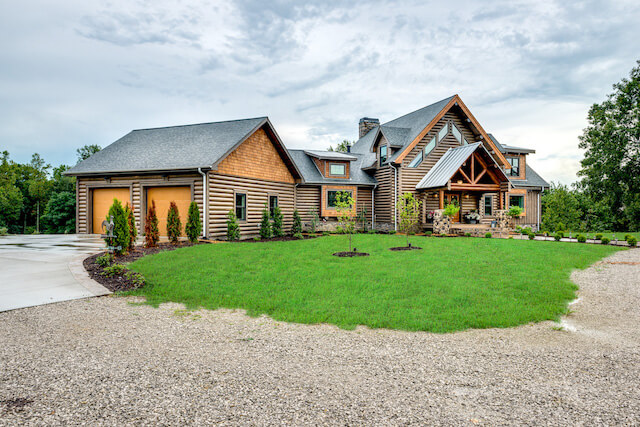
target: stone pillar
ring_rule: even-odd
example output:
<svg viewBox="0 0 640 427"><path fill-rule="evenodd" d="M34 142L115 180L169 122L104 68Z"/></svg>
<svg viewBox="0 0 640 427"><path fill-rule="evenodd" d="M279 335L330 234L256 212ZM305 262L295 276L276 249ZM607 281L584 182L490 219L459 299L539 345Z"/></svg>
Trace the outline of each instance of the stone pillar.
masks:
<svg viewBox="0 0 640 427"><path fill-rule="evenodd" d="M451 224L451 218L443 214L444 210L440 209L434 211L433 226L433 234L448 234L450 230Z"/></svg>

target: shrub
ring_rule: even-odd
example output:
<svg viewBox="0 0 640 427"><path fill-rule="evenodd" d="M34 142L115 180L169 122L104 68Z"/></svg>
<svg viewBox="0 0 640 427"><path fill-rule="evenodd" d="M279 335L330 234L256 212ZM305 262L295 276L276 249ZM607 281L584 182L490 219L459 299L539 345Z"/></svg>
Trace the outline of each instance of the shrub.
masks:
<svg viewBox="0 0 640 427"><path fill-rule="evenodd" d="M455 216L456 216L460 209L461 208L457 205L450 203L445 208L442 214L451 218Z"/></svg>
<svg viewBox="0 0 640 427"><path fill-rule="evenodd" d="M145 283L144 277L140 274L136 272L130 271L127 270L124 277L134 285L133 288L136 289L142 287Z"/></svg>
<svg viewBox="0 0 640 427"><path fill-rule="evenodd" d="M388 234L393 235L394 235L398 232L395 230L389 230Z"/></svg>
<svg viewBox="0 0 640 427"><path fill-rule="evenodd" d="M628 241L630 237L634 237L630 234L625 234L624 236L624 240L627 241Z"/></svg>
<svg viewBox="0 0 640 427"><path fill-rule="evenodd" d="M485 238L490 238L488 239L492 238L492 234L489 232L488 231L485 235Z"/></svg>
<svg viewBox="0 0 640 427"><path fill-rule="evenodd" d="M627 239L626 240L627 242L630 247L635 247L637 244L637 239L633 236L631 236Z"/></svg>
<svg viewBox="0 0 640 427"><path fill-rule="evenodd" d="M601 244L608 245L610 243L610 239L606 237L603 237L601 240Z"/></svg>
<svg viewBox="0 0 640 427"><path fill-rule="evenodd" d="M0 236L6 236L8 233L8 228L6 227L0 227Z"/></svg>
<svg viewBox="0 0 640 427"><path fill-rule="evenodd" d="M270 221L270 217L269 210L266 203L262 212L262 217L260 225L260 229L259 233L261 239L268 239L272 237L272 231Z"/></svg>
<svg viewBox="0 0 640 427"><path fill-rule="evenodd" d="M428 231L424 234L427 236L432 236L433 232L432 231Z"/></svg>
<svg viewBox="0 0 640 427"><path fill-rule="evenodd" d="M304 237L301 232L297 232L299 233L294 233L293 236L295 239L300 239L300 240L304 239Z"/></svg>
<svg viewBox="0 0 640 427"><path fill-rule="evenodd" d="M293 222L291 232L294 236L302 233L302 222L301 218L297 209L293 211Z"/></svg>
<svg viewBox="0 0 640 427"><path fill-rule="evenodd" d="M471 233L467 232L466 234L465 232L465 237L471 237Z"/></svg>
<svg viewBox="0 0 640 427"><path fill-rule="evenodd" d="M102 274L103 275L108 277L112 277L123 274L128 269L122 264L114 264L112 265L104 268Z"/></svg>
<svg viewBox="0 0 640 427"><path fill-rule="evenodd" d="M345 232L342 226L337 226L335 230L336 234L345 234Z"/></svg>
<svg viewBox="0 0 640 427"><path fill-rule="evenodd" d="M448 237L446 233L442 233L441 232L440 237Z"/></svg>
<svg viewBox="0 0 640 427"><path fill-rule="evenodd" d="M97 264L102 267L107 267L113 263L114 259L114 258L112 254L107 253L107 254L100 256L96 258L96 264Z"/></svg>
<svg viewBox="0 0 640 427"><path fill-rule="evenodd" d="M272 229L272 233L274 237L280 237L284 235L283 228L283 216L280 207L276 206L274 209L273 216Z"/></svg>
<svg viewBox="0 0 640 427"><path fill-rule="evenodd" d="M595 240L601 240L603 237L604 236L600 233L597 233L595 236Z"/></svg>
<svg viewBox="0 0 640 427"><path fill-rule="evenodd" d="M508 239L512 239L513 241L513 236L509 236Z"/></svg>
<svg viewBox="0 0 640 427"><path fill-rule="evenodd" d="M576 238L579 243L585 243L587 239L586 238L584 235L579 234Z"/></svg>
<svg viewBox="0 0 640 427"><path fill-rule="evenodd" d="M560 241L562 237L562 233L556 233L554 236L554 240L556 241Z"/></svg>
<svg viewBox="0 0 640 427"><path fill-rule="evenodd" d="M134 212L132 207L130 208L128 203L125 208L125 212L127 217L127 221L129 234L129 245L128 249L133 251L137 238L137 229L135 221L135 217Z"/></svg>
<svg viewBox="0 0 640 427"><path fill-rule="evenodd" d="M534 232L530 231L527 233L529 240L534 240L536 236Z"/></svg>
<svg viewBox="0 0 640 427"><path fill-rule="evenodd" d="M177 205L174 201L171 201L167 216L167 235L169 239L172 243L176 244L181 233L182 226Z"/></svg>
<svg viewBox="0 0 640 427"><path fill-rule="evenodd" d="M523 212L523 209L518 206L511 206L507 212L507 215L513 218L519 217Z"/></svg>
<svg viewBox="0 0 640 427"><path fill-rule="evenodd" d="M158 219L156 213L155 201L152 200L151 206L148 210L146 217L145 224L145 246L150 247L154 247L158 244L159 238Z"/></svg>
<svg viewBox="0 0 640 427"><path fill-rule="evenodd" d="M556 235L560 236L560 238L564 238L564 232L562 231L558 231L557 230Z"/></svg>
<svg viewBox="0 0 640 427"><path fill-rule="evenodd" d="M240 236L240 232L238 220L233 210L230 210L228 214L227 225L227 240L232 241L239 240Z"/></svg>
<svg viewBox="0 0 640 427"><path fill-rule="evenodd" d="M200 219L200 214L199 209L197 204L194 200L189 206L188 217L187 222L185 228L185 232L190 242L195 243L201 233L202 227L202 223Z"/></svg>
<svg viewBox="0 0 640 427"><path fill-rule="evenodd" d="M366 232L369 234L376 234L376 231L372 229L371 229Z"/></svg>
<svg viewBox="0 0 640 427"><path fill-rule="evenodd" d="M120 201L114 198L114 201L108 212L107 218L109 221L112 216L114 225L113 232L116 237L114 238L106 238L107 244L111 243L112 245L116 247L115 252L119 254L125 253L129 247L129 230L128 221L123 207Z"/></svg>
<svg viewBox="0 0 640 427"><path fill-rule="evenodd" d="M330 236L330 232L326 231L323 231L322 234L324 236Z"/></svg>

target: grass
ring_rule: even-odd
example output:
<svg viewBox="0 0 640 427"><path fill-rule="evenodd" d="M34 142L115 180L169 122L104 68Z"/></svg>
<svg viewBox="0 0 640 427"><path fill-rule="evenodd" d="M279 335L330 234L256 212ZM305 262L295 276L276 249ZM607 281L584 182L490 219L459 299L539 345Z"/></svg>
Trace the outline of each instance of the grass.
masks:
<svg viewBox="0 0 640 427"><path fill-rule="evenodd" d="M373 328L431 331L441 333L474 328L506 327L546 320L556 320L567 310L567 302L573 299L576 288L569 278L572 269L581 269L620 249L601 245L560 245L550 242L473 238L412 237L411 242L424 250L393 252L388 247L404 246L404 236L376 235L358 235L353 238L357 250L369 252L370 257L340 258L331 255L347 248L347 236L332 236L309 240L265 243L238 243L203 245L161 253L143 258L131 264L129 268L144 275L149 285L130 294L146 296L148 304L157 305L163 302L182 302L189 308L243 308L251 315L267 314L276 320L305 323L329 323L348 329L363 325Z"/></svg>

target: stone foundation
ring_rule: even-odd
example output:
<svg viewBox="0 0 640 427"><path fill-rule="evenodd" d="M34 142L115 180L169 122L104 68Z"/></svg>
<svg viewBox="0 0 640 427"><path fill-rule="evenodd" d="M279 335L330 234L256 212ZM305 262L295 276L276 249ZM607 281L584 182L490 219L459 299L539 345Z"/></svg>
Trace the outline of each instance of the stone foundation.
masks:
<svg viewBox="0 0 640 427"><path fill-rule="evenodd" d="M449 234L452 222L451 218L443 214L444 210L435 210L433 217L433 234Z"/></svg>

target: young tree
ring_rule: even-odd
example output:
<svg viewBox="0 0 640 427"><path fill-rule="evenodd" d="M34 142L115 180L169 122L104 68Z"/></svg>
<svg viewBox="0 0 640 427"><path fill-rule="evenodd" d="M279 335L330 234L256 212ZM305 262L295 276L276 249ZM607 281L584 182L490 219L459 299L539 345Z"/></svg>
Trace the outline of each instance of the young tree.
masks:
<svg viewBox="0 0 640 427"><path fill-rule="evenodd" d="M152 200L151 205L148 209L145 221L145 247L156 247L159 240L159 236L158 219L157 217L155 202L156 201Z"/></svg>
<svg viewBox="0 0 640 427"><path fill-rule="evenodd" d="M129 249L130 251L134 249L137 237L137 227L136 227L134 211L132 207L129 207L128 202L125 207L125 213L127 217L127 221L129 234Z"/></svg>
<svg viewBox="0 0 640 427"><path fill-rule="evenodd" d="M106 219L109 221L112 216L114 225L113 232L115 236L112 242L108 242L112 239L104 239L109 243L115 243L114 246L116 247L115 252L119 254L126 253L129 247L129 228L127 218L125 214L125 211L120 201L114 198L113 203L108 212Z"/></svg>
<svg viewBox="0 0 640 427"><path fill-rule="evenodd" d="M366 206L362 205L358 211L357 220L361 225L361 228L363 232L367 232L367 211Z"/></svg>
<svg viewBox="0 0 640 427"><path fill-rule="evenodd" d="M338 215L338 220L345 234L348 234L349 238L349 252L352 252L352 235L355 231L356 216L354 210L355 202L350 191L341 191L336 194L336 208Z"/></svg>
<svg viewBox="0 0 640 427"><path fill-rule="evenodd" d="M550 189L544 192L541 198L542 210L542 224L545 229L553 231L561 231L566 229L571 230L579 230L583 228L582 220L583 214L580 209L578 199L573 192L567 186L557 183L552 182Z"/></svg>
<svg viewBox="0 0 640 427"><path fill-rule="evenodd" d="M82 147L76 150L77 156L77 160L78 164L81 161L85 160L91 156L92 155L100 151L101 147L99 145L93 144L91 145L85 145Z"/></svg>
<svg viewBox="0 0 640 427"><path fill-rule="evenodd" d="M228 214L227 225L227 240L232 241L239 240L240 236L240 232L239 225L237 217L233 211L234 210L230 210Z"/></svg>
<svg viewBox="0 0 640 427"><path fill-rule="evenodd" d="M272 227L272 233L274 237L280 237L284 235L283 228L283 216L279 206L274 207Z"/></svg>
<svg viewBox="0 0 640 427"><path fill-rule="evenodd" d="M302 233L302 220L296 208L293 213L293 222L291 232L292 235L296 235Z"/></svg>
<svg viewBox="0 0 640 427"><path fill-rule="evenodd" d="M623 79L613 86L614 90L603 103L591 106L588 115L588 125L580 139L580 147L586 151L581 162L582 169L577 174L583 177L580 185L592 200L602 201L607 208L606 213L612 220L615 230L631 230L640 228L640 163L640 77L640 60L632 70L628 79Z"/></svg>
<svg viewBox="0 0 640 427"><path fill-rule="evenodd" d="M269 210L266 203L262 212L262 217L260 225L260 235L261 239L269 239L272 235L272 231L271 227Z"/></svg>
<svg viewBox="0 0 640 427"><path fill-rule="evenodd" d="M202 228L202 224L200 218L200 214L199 209L197 204L194 200L190 205L188 213L188 217L187 222L185 228L185 232L190 242L195 243L200 235Z"/></svg>
<svg viewBox="0 0 640 427"><path fill-rule="evenodd" d="M174 201L171 201L167 216L167 235L169 239L172 243L176 244L178 243L178 239L181 234L182 230L182 226L177 205Z"/></svg>
<svg viewBox="0 0 640 427"><path fill-rule="evenodd" d="M319 223L319 217L317 211L313 209L309 209L308 211L308 215L309 215L311 219L310 218L309 224L311 232L315 234Z"/></svg>
<svg viewBox="0 0 640 427"><path fill-rule="evenodd" d="M410 247L409 239L409 235L415 233L418 227L420 208L421 202L414 197L413 193L407 192L402 195L399 206L400 220L399 226L401 231L406 234L406 239L407 247Z"/></svg>

